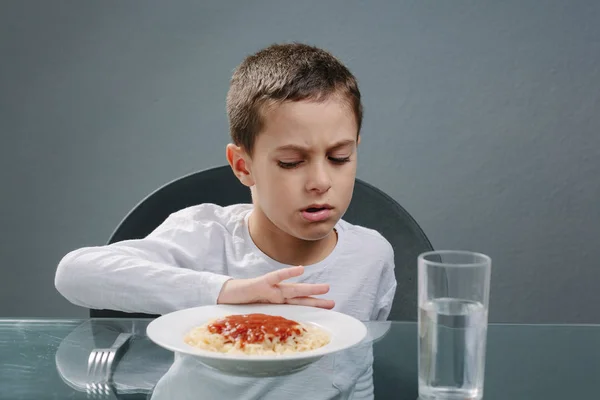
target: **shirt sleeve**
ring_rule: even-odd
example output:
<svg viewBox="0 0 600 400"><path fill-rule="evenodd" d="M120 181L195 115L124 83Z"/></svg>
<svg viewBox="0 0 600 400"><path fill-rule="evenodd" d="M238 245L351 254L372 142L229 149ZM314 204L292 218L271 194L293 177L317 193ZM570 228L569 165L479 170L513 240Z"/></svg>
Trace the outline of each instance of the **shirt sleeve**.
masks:
<svg viewBox="0 0 600 400"><path fill-rule="evenodd" d="M387 249L384 256L384 266L380 280L377 301L372 314L372 320L383 321L387 320L391 311L392 306L397 286L394 269L395 269L394 256L394 252L392 246L388 243Z"/></svg>
<svg viewBox="0 0 600 400"><path fill-rule="evenodd" d="M203 270L202 261L213 251L220 252L225 244L213 221L204 223L183 218L173 214L146 238L135 240L128 240L104 246L86 247L70 252L59 263L55 277L55 287L68 301L83 307L155 314L163 314L188 307L215 304L224 283L232 277Z"/></svg>
<svg viewBox="0 0 600 400"><path fill-rule="evenodd" d="M394 284L383 297L375 308L374 312L373 319L379 321L384 321L388 318L391 311L392 306L395 293L396 289L396 283L394 280Z"/></svg>

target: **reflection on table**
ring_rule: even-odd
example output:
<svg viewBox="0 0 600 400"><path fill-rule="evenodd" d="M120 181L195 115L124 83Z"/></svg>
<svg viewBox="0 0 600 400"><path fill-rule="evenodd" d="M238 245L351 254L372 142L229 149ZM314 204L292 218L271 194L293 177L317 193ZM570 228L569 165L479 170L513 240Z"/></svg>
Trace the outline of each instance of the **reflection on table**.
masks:
<svg viewBox="0 0 600 400"><path fill-rule="evenodd" d="M323 358L304 370L289 376L256 379L226 376L204 366L192 357L178 356L151 343L145 335L146 320L0 320L0 355L3 361L0 367L0 399L85 398L87 357L94 348L110 346L120 331L135 332L135 338L114 371L113 381L116 394L111 398L130 399L193 399L286 398L345 398L349 387L356 383L356 398L372 398L372 389L375 399L417 399L417 325L413 323L369 323L369 338L362 344L345 352ZM600 325L493 325L489 327L484 399L488 400L503 399L518 400L588 398L597 398L595 381L600 374Z"/></svg>

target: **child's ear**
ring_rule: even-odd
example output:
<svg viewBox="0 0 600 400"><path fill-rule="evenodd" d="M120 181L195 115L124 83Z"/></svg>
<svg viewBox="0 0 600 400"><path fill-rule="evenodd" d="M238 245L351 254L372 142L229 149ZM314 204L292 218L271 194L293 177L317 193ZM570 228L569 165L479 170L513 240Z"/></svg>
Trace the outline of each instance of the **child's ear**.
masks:
<svg viewBox="0 0 600 400"><path fill-rule="evenodd" d="M242 184L248 187L254 186L254 182L251 171L251 159L247 153L240 147L233 144L228 144L226 148L226 157L231 168Z"/></svg>

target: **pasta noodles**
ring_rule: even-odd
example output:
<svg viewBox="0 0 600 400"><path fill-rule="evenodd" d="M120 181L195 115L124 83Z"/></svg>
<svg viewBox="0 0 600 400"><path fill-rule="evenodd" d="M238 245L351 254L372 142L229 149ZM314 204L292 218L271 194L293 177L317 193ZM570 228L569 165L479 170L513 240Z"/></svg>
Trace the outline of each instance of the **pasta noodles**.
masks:
<svg viewBox="0 0 600 400"><path fill-rule="evenodd" d="M322 347L330 342L330 335L322 329L310 324L304 324L277 316L262 314L244 314L242 315L232 315L212 320L201 326L194 328L185 336L184 341L192 346L211 351L229 354L266 355L291 354L312 350Z"/></svg>

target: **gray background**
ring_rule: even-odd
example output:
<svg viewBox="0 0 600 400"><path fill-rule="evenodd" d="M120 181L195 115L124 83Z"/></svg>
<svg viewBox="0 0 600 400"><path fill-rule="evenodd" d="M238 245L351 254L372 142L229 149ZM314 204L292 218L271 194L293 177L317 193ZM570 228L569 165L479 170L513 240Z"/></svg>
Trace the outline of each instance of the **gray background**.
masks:
<svg viewBox="0 0 600 400"><path fill-rule="evenodd" d="M124 215L144 196L164 183L189 172L223 164L228 131L224 102L231 72L244 56L274 42L300 41L326 47L345 62L359 79L366 110L358 176L388 192L414 215L437 248L463 248L485 252L494 258L490 320L497 322L600 322L600 264L596 251L600 232L600 3L596 1L325 1L284 1L222 2L214 1L0 1L0 190L0 316L87 316L87 311L73 306L59 296L52 283L59 258L76 247L104 243Z"/></svg>

